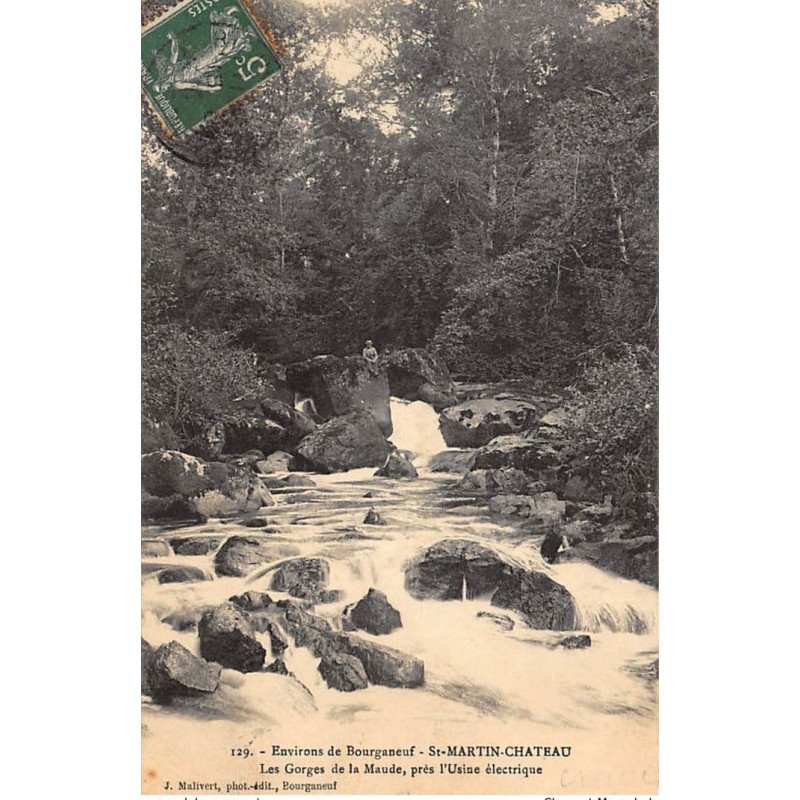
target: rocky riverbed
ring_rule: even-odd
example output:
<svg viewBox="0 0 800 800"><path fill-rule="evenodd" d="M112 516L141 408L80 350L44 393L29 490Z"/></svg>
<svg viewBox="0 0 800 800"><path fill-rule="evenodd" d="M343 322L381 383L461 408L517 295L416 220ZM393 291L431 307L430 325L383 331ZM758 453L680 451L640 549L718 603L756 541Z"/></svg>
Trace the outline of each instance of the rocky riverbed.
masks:
<svg viewBox="0 0 800 800"><path fill-rule="evenodd" d="M457 388L435 360L410 352L372 370L356 360L319 358L287 371L308 396L295 396L295 408L277 398L249 401L190 442L187 453L162 425L146 428L143 447L142 630L142 692L145 753L184 752L196 741L247 742L261 735L290 736L309 730L340 738L377 740L390 730L489 731L511 726L536 738L552 731L590 737L600 732L610 742L654 741L657 733L658 634L657 543L655 528L631 524L571 461L557 398L518 396L512 389Z"/></svg>
<svg viewBox="0 0 800 800"><path fill-rule="evenodd" d="M352 726L410 717L446 725L492 721L601 730L608 722L652 729L656 718L657 639L657 590L581 560L559 557L550 565L539 552L546 533L531 535L531 518L491 509L481 488L457 472L433 472L419 464L417 478L384 478L369 468L331 475L307 474L301 486L273 484L271 504L232 519L212 519L196 525L145 525L142 546L143 719L150 736L170 736L176 722L199 730L211 720L224 725L280 727L306 722ZM397 407L394 436L401 445L405 428L411 439L437 419L431 408L418 403ZM463 464L468 453L452 449L431 462ZM546 498L533 507L533 514L559 514L564 509Z"/></svg>

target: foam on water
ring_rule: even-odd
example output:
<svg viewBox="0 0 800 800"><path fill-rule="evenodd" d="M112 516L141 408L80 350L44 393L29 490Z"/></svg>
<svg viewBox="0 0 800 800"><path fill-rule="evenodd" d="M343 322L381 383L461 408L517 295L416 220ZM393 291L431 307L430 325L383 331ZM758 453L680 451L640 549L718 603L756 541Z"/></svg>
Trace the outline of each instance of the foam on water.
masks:
<svg viewBox="0 0 800 800"><path fill-rule="evenodd" d="M425 663L425 686L415 690L401 690L375 686L351 695L328 689L318 672L318 660L305 648L290 646L283 657L296 680L264 673L241 674L224 669L221 689L210 699L187 700L168 712L147 702L151 730L158 731L157 717L184 718L190 732L193 718L214 718L234 727L242 717L272 727L303 718L318 724L354 726L413 718L442 725L527 720L539 725L601 731L611 722L626 726L653 726L657 706L652 684L641 675L657 654L657 591L580 563L545 565L538 552L539 539L522 537L511 525L491 519L484 505L452 506L443 493L459 476L421 472L419 480L405 481L374 478L374 467L337 475L313 476L319 488L305 493L303 501L289 503L286 496L276 496L277 505L261 511L280 532L266 538L295 546L302 556L324 556L332 565L329 586L344 592L339 602L315 607L336 626L345 606L358 600L372 587L383 591L402 617L403 627L384 637L359 634L422 659ZM566 650L556 645L567 633L532 630L517 613L491 606L489 596L449 601L416 600L405 591L403 565L425 547L448 537L469 538L492 547L512 565L544 571L571 592L577 604L579 628L592 634L592 646L584 650ZM287 596L270 588L272 570L282 558L241 578L228 577L186 584L158 584L155 572L142 575L143 637L155 646L175 639L197 654L197 630L176 631L163 620L169 615L219 603L246 590L268 591L276 600ZM444 448L433 409L423 404L392 401L396 446L415 451L422 460ZM180 532L258 535L258 531L213 522ZM213 553L202 556L171 556L147 562L192 564L213 572ZM372 504L387 521L387 526L363 525L364 514ZM515 627L509 632L478 612L510 617ZM268 653L269 635L258 634Z"/></svg>

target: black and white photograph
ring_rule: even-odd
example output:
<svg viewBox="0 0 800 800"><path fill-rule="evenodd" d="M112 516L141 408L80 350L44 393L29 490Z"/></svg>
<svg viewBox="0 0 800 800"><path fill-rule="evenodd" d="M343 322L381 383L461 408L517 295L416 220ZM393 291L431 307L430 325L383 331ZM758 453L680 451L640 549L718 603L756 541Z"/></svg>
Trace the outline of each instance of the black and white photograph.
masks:
<svg viewBox="0 0 800 800"><path fill-rule="evenodd" d="M141 136L141 792L155 795L382 794L659 794L659 89L658 0L143 0Z"/></svg>

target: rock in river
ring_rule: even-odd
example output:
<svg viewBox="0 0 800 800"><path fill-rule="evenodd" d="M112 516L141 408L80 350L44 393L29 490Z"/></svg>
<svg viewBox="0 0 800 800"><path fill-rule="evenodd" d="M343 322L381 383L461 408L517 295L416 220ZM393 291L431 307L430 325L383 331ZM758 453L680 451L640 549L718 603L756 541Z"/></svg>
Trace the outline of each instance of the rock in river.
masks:
<svg viewBox="0 0 800 800"><path fill-rule="evenodd" d="M329 656L324 658L320 662L318 669L329 688L336 689L340 691L349 692L367 688L368 684L367 674L361 661L357 657L342 653L333 653Z"/></svg>
<svg viewBox="0 0 800 800"><path fill-rule="evenodd" d="M238 413L224 422L225 452L231 454L243 453L248 450L257 449L263 454L269 454L281 449L285 436L285 429L278 423L266 418L259 414Z"/></svg>
<svg viewBox="0 0 800 800"><path fill-rule="evenodd" d="M229 597L229 601L242 608L247 611L259 611L264 610L273 605L273 601L268 593L249 590L241 595Z"/></svg>
<svg viewBox="0 0 800 800"><path fill-rule="evenodd" d="M287 366L287 377L295 392L313 400L316 413L325 421L357 411L365 411L372 415L384 435L389 436L393 432L390 409L390 390L385 368L379 364L370 364L358 355L341 358L330 355L324 355Z"/></svg>
<svg viewBox="0 0 800 800"><path fill-rule="evenodd" d="M266 650L257 639L246 613L235 604L227 602L204 613L200 620L198 627L201 654L205 659L242 672L252 672L260 670L266 658Z"/></svg>
<svg viewBox="0 0 800 800"><path fill-rule="evenodd" d="M221 669L218 664L212 664L194 655L175 640L159 647L153 656L148 675L150 694L158 703L168 703L175 697L200 695L214 692L218 688Z"/></svg>
<svg viewBox="0 0 800 800"><path fill-rule="evenodd" d="M312 599L323 589L327 586L330 573L330 566L326 560L319 558L298 558L287 561L275 569L270 586L273 590L286 592L295 597Z"/></svg>
<svg viewBox="0 0 800 800"><path fill-rule="evenodd" d="M158 582L161 584L206 581L211 579L209 575L201 568L194 566L171 566L158 573Z"/></svg>
<svg viewBox="0 0 800 800"><path fill-rule="evenodd" d="M343 645L346 652L356 657L362 662L369 681L375 684L393 687L414 688L424 684L424 664L420 659L395 649L367 641L354 634L338 633L336 637Z"/></svg>
<svg viewBox="0 0 800 800"><path fill-rule="evenodd" d="M419 400L430 404L438 411L457 402L454 385L447 367L442 359L422 348L406 348L393 351L383 356L382 363L386 364L391 395L413 401Z"/></svg>
<svg viewBox="0 0 800 800"><path fill-rule="evenodd" d="M338 417L320 426L316 431L305 438L298 448L298 453L311 468L319 472L328 473L344 471L361 467L377 467L383 465L391 450L391 446L385 438L373 417L365 411L356 411L341 417Z"/></svg>
<svg viewBox="0 0 800 800"><path fill-rule="evenodd" d="M471 467L475 456L475 451L471 449L454 449L440 452L434 455L428 460L427 469L433 472L444 472L460 474L466 473Z"/></svg>
<svg viewBox="0 0 800 800"><path fill-rule="evenodd" d="M502 492L516 494L526 494L531 481L531 477L517 468L506 468L474 470L466 473L458 485L459 489L466 492L495 493Z"/></svg>
<svg viewBox="0 0 800 800"><path fill-rule="evenodd" d="M260 408L266 419L270 420L280 425L285 430L281 442L281 451L293 452L303 438L314 431L317 426L316 422L303 412L296 409L291 405L274 399L263 399L260 404Z"/></svg>
<svg viewBox="0 0 800 800"><path fill-rule="evenodd" d="M592 643L590 635L582 634L583 635L578 635L566 637L558 642L557 646L567 649L584 649L590 647Z"/></svg>
<svg viewBox="0 0 800 800"><path fill-rule="evenodd" d="M189 536L177 537L170 539L170 544L174 552L179 555L204 555L217 549L224 539L224 536L212 535L200 535L196 536Z"/></svg>
<svg viewBox="0 0 800 800"><path fill-rule="evenodd" d="M536 629L553 630L573 630L576 622L576 611L573 597L564 586L555 582L542 572L516 570L502 581L490 602L494 606L519 611L524 617L529 626Z"/></svg>
<svg viewBox="0 0 800 800"><path fill-rule="evenodd" d="M363 520L363 524L384 526L388 523L386 521L375 509L371 507Z"/></svg>
<svg viewBox="0 0 800 800"><path fill-rule="evenodd" d="M186 497L196 496L211 488L213 483L207 472L206 464L203 460L187 454L171 450L166 450L143 455L141 465L143 491L153 496L164 497L176 494Z"/></svg>
<svg viewBox="0 0 800 800"><path fill-rule="evenodd" d="M214 562L216 574L220 576L229 576L242 577L247 575L260 565L299 554L298 548L292 545L278 544L271 543L267 537L249 535L247 536L231 536L223 545L216 554Z"/></svg>
<svg viewBox="0 0 800 800"><path fill-rule="evenodd" d="M491 512L503 516L514 516L533 519L539 522L554 524L564 519L566 505L564 501L559 501L553 492L546 492L535 495L501 494L489 499L489 508Z"/></svg>
<svg viewBox="0 0 800 800"><path fill-rule="evenodd" d="M474 541L463 539L447 539L434 544L410 562L405 568L405 588L416 599L462 599L464 592L469 598L496 588L512 569L493 549Z"/></svg>
<svg viewBox="0 0 800 800"><path fill-rule="evenodd" d="M407 456L398 451L391 452L381 468L375 472L375 476L388 478L403 479L405 478L414 479L418 477L417 470Z"/></svg>
<svg viewBox="0 0 800 800"><path fill-rule="evenodd" d="M349 616L351 622L358 628L375 635L384 635L402 627L401 614L389 603L386 594L371 587L368 592L352 609Z"/></svg>
<svg viewBox="0 0 800 800"><path fill-rule="evenodd" d="M273 505L274 501L266 488L248 464L206 462L193 456L175 451L163 451L142 456L142 515L144 519L224 517L257 510L264 505Z"/></svg>
<svg viewBox="0 0 800 800"><path fill-rule="evenodd" d="M658 538L653 536L642 536L618 541L582 542L558 554L558 561L584 561L628 579L634 579L655 587L658 587Z"/></svg>
<svg viewBox="0 0 800 800"><path fill-rule="evenodd" d="M370 682L375 684L393 687L412 688L420 686L424 683L424 664L420 659L392 648L362 638L355 634L332 630L328 621L296 606L296 601L289 601L284 607L287 627L295 639L296 646L309 647L316 657L329 659L336 654L351 655L360 661Z"/></svg>
<svg viewBox="0 0 800 800"><path fill-rule="evenodd" d="M439 423L443 438L449 447L481 447L499 435L518 433L532 428L535 424L538 413L537 407L531 403L520 399L477 399L447 408L440 414Z"/></svg>

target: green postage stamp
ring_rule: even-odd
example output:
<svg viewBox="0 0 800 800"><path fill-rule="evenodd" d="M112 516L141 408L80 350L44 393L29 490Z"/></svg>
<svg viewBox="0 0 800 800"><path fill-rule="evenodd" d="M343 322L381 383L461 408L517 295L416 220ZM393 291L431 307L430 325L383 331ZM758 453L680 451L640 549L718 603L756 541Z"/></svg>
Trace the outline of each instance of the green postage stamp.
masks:
<svg viewBox="0 0 800 800"><path fill-rule="evenodd" d="M282 67L266 36L242 0L188 0L153 22L142 31L141 46L142 59L141 68L143 89L151 105L166 128L175 136L186 133L252 90Z"/></svg>

